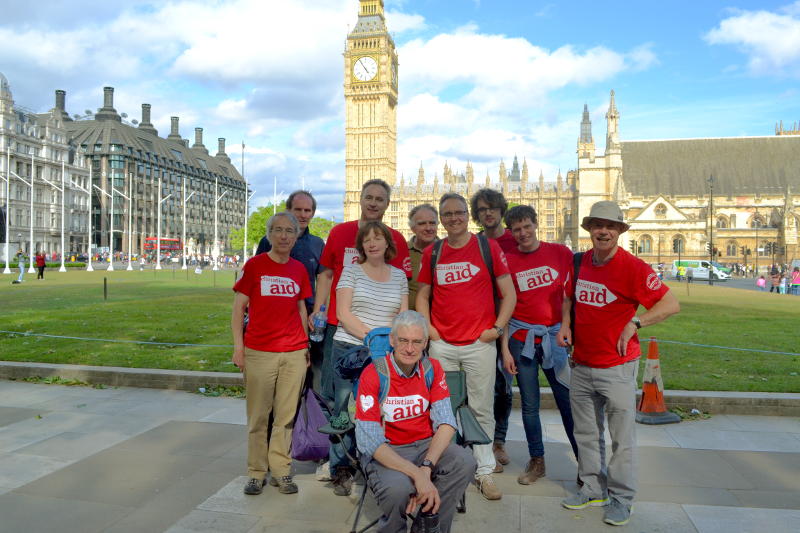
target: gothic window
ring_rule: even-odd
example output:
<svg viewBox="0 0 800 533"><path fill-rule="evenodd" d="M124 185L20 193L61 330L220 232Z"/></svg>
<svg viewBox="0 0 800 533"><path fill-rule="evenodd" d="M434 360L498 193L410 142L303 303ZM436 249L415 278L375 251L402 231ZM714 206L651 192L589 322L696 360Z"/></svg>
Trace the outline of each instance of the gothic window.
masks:
<svg viewBox="0 0 800 533"><path fill-rule="evenodd" d="M686 249L685 248L685 238L681 235L675 235L672 240L673 246L673 253L685 253Z"/></svg>
<svg viewBox="0 0 800 533"><path fill-rule="evenodd" d="M726 249L726 255L730 257L736 256L738 253L738 246L736 240L732 240L727 242Z"/></svg>
<svg viewBox="0 0 800 533"><path fill-rule="evenodd" d="M655 214L656 218L666 218L667 210L667 206L662 203L660 203L655 206Z"/></svg>
<svg viewBox="0 0 800 533"><path fill-rule="evenodd" d="M757 250L758 256L763 257L769 256L768 249L769 242L765 240L762 240L757 246Z"/></svg>
<svg viewBox="0 0 800 533"><path fill-rule="evenodd" d="M759 214L757 214L752 216L749 224L751 228L757 228L765 227L765 221L763 217Z"/></svg>
<svg viewBox="0 0 800 533"><path fill-rule="evenodd" d="M639 253L647 254L652 253L652 238L648 235L642 235L639 240Z"/></svg>
<svg viewBox="0 0 800 533"><path fill-rule="evenodd" d="M723 215L721 215L717 217L716 223L716 227L721 229L728 228L728 222L727 218Z"/></svg>
<svg viewBox="0 0 800 533"><path fill-rule="evenodd" d="M551 227L555 225L555 215L553 214L547 214L546 218L548 227Z"/></svg>

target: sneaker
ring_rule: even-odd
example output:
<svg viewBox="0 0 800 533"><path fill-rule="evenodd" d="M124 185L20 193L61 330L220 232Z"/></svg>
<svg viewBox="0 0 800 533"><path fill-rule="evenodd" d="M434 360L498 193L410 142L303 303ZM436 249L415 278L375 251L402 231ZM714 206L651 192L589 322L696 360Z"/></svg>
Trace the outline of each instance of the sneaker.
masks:
<svg viewBox="0 0 800 533"><path fill-rule="evenodd" d="M497 463L501 465L506 465L510 463L510 459L504 448L504 443L495 442L492 449Z"/></svg>
<svg viewBox="0 0 800 533"><path fill-rule="evenodd" d="M329 461L325 461L317 465L316 474L316 480L323 482L331 481L330 468Z"/></svg>
<svg viewBox="0 0 800 533"><path fill-rule="evenodd" d="M338 467L333 477L332 482L334 489L334 494L338 496L348 496L351 494L353 481L353 475L347 467Z"/></svg>
<svg viewBox="0 0 800 533"><path fill-rule="evenodd" d="M263 487L266 483L265 479L250 478L244 488L244 494L249 495L257 495L262 493Z"/></svg>
<svg viewBox="0 0 800 533"><path fill-rule="evenodd" d="M488 500L499 500L502 498L502 494L499 488L497 487L491 474L479 475L475 480L476 485L481 494Z"/></svg>
<svg viewBox="0 0 800 533"><path fill-rule="evenodd" d="M522 485L528 485L535 482L540 478L545 476L546 471L544 457L540 456L541 457L531 457L525 469L525 471L518 476L518 483Z"/></svg>
<svg viewBox="0 0 800 533"><path fill-rule="evenodd" d="M561 502L563 507L568 509L575 510L583 509L590 506L599 507L608 505L609 501L608 497L602 498L593 498L585 495L580 491L566 498Z"/></svg>
<svg viewBox="0 0 800 533"><path fill-rule="evenodd" d="M616 526L622 526L628 523L633 510L631 505L630 509L624 504L613 498L610 503L605 509L603 521L608 524Z"/></svg>
<svg viewBox="0 0 800 533"><path fill-rule="evenodd" d="M278 488L279 493L284 494L293 494L298 492L298 487L293 481L292 476L285 476L279 477L271 476L269 482L270 485Z"/></svg>

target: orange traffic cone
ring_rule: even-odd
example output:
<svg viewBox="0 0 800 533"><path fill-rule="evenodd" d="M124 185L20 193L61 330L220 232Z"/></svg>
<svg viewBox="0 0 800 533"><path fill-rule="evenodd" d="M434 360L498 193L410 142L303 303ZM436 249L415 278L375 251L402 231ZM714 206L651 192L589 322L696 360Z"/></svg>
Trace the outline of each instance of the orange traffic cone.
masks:
<svg viewBox="0 0 800 533"><path fill-rule="evenodd" d="M661 375L657 341L651 336L649 345L642 387L642 395L637 408L636 421L645 424L656 425L681 422L680 416L666 410L663 394L664 387Z"/></svg>

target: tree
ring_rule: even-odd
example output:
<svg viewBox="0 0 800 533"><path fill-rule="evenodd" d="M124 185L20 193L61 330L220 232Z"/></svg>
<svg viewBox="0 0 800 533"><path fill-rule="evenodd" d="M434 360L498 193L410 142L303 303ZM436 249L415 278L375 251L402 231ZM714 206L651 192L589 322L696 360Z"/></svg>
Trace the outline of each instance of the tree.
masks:
<svg viewBox="0 0 800 533"><path fill-rule="evenodd" d="M270 204L257 208L250 216L248 220L248 255L252 254L253 249L266 234L266 224L268 220L273 214L273 205ZM309 225L311 234L321 237L325 240L334 224L334 221L318 217L314 217ZM230 249L234 251L242 249L243 241L244 228L240 228L231 230L229 239L230 245ZM277 205L277 212L285 211L286 207L285 200Z"/></svg>

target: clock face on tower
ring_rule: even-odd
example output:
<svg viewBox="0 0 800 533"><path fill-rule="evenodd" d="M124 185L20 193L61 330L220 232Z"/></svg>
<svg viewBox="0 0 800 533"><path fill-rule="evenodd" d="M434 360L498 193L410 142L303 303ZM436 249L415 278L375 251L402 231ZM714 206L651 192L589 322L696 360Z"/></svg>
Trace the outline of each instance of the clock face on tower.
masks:
<svg viewBox="0 0 800 533"><path fill-rule="evenodd" d="M358 80L364 82L372 80L377 77L378 69L378 65L376 60L370 56L364 56L357 58L353 66L353 75Z"/></svg>

